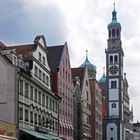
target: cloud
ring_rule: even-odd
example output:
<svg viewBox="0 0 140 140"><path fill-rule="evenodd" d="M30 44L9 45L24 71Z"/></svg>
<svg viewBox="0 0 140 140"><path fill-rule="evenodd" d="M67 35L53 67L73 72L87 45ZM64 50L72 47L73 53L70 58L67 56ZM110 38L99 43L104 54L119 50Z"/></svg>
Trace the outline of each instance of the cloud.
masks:
<svg viewBox="0 0 140 140"><path fill-rule="evenodd" d="M35 6L33 5L33 1L28 2L26 1L19 1L13 0L11 1L12 5L9 4L8 1L4 2L2 6L7 8L9 10L7 10L3 8L2 9L3 12L5 14L1 15L0 24L1 30L0 34L0 38L5 42L9 44L18 43L28 42L32 43L31 42L35 36L41 34L45 35L46 39L49 44L55 44L64 43L66 40L67 33L68 31L67 27L67 23L61 11L62 10L58 8L56 4L52 2L48 2L43 8L41 4L35 4Z"/></svg>
<svg viewBox="0 0 140 140"><path fill-rule="evenodd" d="M107 25L111 22L113 6L113 1L107 0L106 1L100 0L36 0L3 0L0 5L0 29L0 37L2 42L6 44L14 44L31 43L36 35L43 34L46 38L47 44L51 45L54 44L63 44L66 40L68 43L71 63L72 67L77 67L84 62L86 54L86 50L88 50L89 59L93 64L97 66L97 80L101 77L103 72L103 68L106 64L105 52L105 48L107 48L107 42L108 34ZM134 106L134 111L135 121L140 118L140 114L137 113L138 107L140 106L139 99L140 101L139 89L140 77L139 79L140 64L139 59L140 61L140 46L140 38L139 40L140 32L140 20L139 16L140 10L140 1L138 0L133 1L129 0L124 1L118 0L116 4L117 16L118 21L122 24L122 45L124 52L124 72L126 72L129 84L129 93L131 98L131 102Z"/></svg>

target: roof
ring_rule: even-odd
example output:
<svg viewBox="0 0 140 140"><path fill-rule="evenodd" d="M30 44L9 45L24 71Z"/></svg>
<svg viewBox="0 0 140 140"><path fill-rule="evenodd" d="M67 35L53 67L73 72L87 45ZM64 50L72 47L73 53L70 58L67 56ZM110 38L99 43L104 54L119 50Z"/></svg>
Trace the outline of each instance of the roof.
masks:
<svg viewBox="0 0 140 140"><path fill-rule="evenodd" d="M101 78L101 80L100 78L98 82L101 84L105 83L106 81L106 77L104 72Z"/></svg>
<svg viewBox="0 0 140 140"><path fill-rule="evenodd" d="M114 10L112 12L112 21L109 25L108 23L108 28L116 26L121 28L121 24L117 21L117 13L115 9L115 3L114 5Z"/></svg>
<svg viewBox="0 0 140 140"><path fill-rule="evenodd" d="M56 71L60 68L59 67L60 62L64 47L66 46L64 45L60 45L56 46L48 46L47 50L48 48L48 56L47 54L48 58L48 63L50 67L52 73L58 72Z"/></svg>
<svg viewBox="0 0 140 140"><path fill-rule="evenodd" d="M17 55L22 54L24 59L24 60L28 60L31 59L31 51L36 48L37 45L35 44L26 44L28 45L24 45L10 46L6 48L9 49L16 49L16 53Z"/></svg>
<svg viewBox="0 0 140 140"><path fill-rule="evenodd" d="M1 42L0 43L0 50L2 47L2 49L7 47Z"/></svg>
<svg viewBox="0 0 140 140"><path fill-rule="evenodd" d="M95 66L89 61L87 55L86 58L83 64L80 65L80 67L87 67L89 73L90 72L96 72L96 66Z"/></svg>
<svg viewBox="0 0 140 140"><path fill-rule="evenodd" d="M82 84L85 70L85 67L77 67L79 68L74 68L70 69L72 70L72 76L73 80L75 77L79 77L81 85L80 83L81 86Z"/></svg>

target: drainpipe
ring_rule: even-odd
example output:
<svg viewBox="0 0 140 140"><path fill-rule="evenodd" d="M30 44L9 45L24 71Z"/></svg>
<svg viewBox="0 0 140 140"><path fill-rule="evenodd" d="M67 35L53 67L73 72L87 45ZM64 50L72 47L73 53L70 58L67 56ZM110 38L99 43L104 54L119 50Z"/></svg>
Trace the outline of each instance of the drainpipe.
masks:
<svg viewBox="0 0 140 140"><path fill-rule="evenodd" d="M23 69L20 68L20 71L17 73L19 74L17 86L18 91L17 92L17 100L16 98L17 102L17 117L16 115L17 121L16 125L17 133L17 139L19 136L19 89L20 79L22 75Z"/></svg>

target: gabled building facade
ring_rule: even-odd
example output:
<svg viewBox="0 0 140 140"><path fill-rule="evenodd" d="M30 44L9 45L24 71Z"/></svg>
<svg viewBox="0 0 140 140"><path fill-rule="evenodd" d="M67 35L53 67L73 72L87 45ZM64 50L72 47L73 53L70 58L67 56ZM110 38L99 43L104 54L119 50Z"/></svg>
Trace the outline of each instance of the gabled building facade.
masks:
<svg viewBox="0 0 140 140"><path fill-rule="evenodd" d="M5 109L5 113L1 113L5 116L6 121L8 118L13 119L16 125L16 132L18 138L26 140L26 139L30 140L35 139L60 139L58 136L58 111L59 107L60 97L51 90L50 75L50 69L48 65L47 56L47 47L46 42L44 36L37 36L34 41L34 44L22 45L13 46L1 49L2 55L6 57L9 61L13 68L12 72L4 71L12 75L9 77L7 85L10 91L7 93L12 96L8 96L12 99L5 104L5 108L8 107L11 112L11 116L6 113L8 113ZM8 66L7 69L10 70ZM14 108L13 110L12 105ZM6 74L5 77L6 79Z"/></svg>
<svg viewBox="0 0 140 140"><path fill-rule="evenodd" d="M73 140L73 83L72 79L70 62L68 48L67 43L63 44L65 45L53 46L48 47L48 55L49 65L52 72L51 76L52 86L52 90L56 93L61 97L61 100L59 110L59 131L60 137L64 139L65 140Z"/></svg>
<svg viewBox="0 0 140 140"><path fill-rule="evenodd" d="M77 110L76 109L76 113L75 111L74 114L78 114L73 116L77 118L77 122L79 120L81 122L80 126L77 124L78 125L74 127L75 132L76 130L76 136L78 132L79 133L80 139L79 139L75 136L76 137L75 140L89 140L93 139L92 132L92 126L91 122L92 116L92 108L91 110L92 101L90 89L89 77L87 68L83 67L78 67L80 68L72 68L72 71L73 79L78 78L79 78L80 82L80 85L81 94L79 97L80 98L78 103L78 106L80 103L81 107L81 108ZM77 95L76 95L75 96L74 100L76 103L76 99ZM78 126L81 128L79 130ZM76 92L75 91L75 94L77 93ZM79 94L80 94L80 93L78 93L76 94ZM75 106L74 107L75 109ZM80 113L77 113L78 112Z"/></svg>
<svg viewBox="0 0 140 140"><path fill-rule="evenodd" d="M90 121L92 128L91 132L92 136L91 140L92 139L101 140L102 138L102 89L100 85L96 79L96 66L95 66L88 60L88 56L86 56L86 58L84 62L80 67L83 67L87 68L88 72L89 85L90 89L91 107L91 117Z"/></svg>

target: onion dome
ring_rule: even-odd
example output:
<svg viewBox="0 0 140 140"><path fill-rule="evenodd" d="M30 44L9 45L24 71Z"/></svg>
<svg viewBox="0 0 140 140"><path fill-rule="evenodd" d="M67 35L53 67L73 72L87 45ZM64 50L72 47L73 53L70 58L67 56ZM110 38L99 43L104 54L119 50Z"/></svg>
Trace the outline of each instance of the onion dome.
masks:
<svg viewBox="0 0 140 140"><path fill-rule="evenodd" d="M110 24L108 24L108 28L112 27L117 26L121 28L121 24L117 21L117 13L115 9L115 2L114 5L114 9L112 13L112 20Z"/></svg>
<svg viewBox="0 0 140 140"><path fill-rule="evenodd" d="M80 67L86 67L88 70L88 72L96 72L96 66L91 63L88 59L87 51L88 52L86 49L86 58L83 64L80 65Z"/></svg>
<svg viewBox="0 0 140 140"><path fill-rule="evenodd" d="M102 84L106 83L106 79L105 72L103 72L103 74L101 78L100 78L98 82L101 84Z"/></svg>

